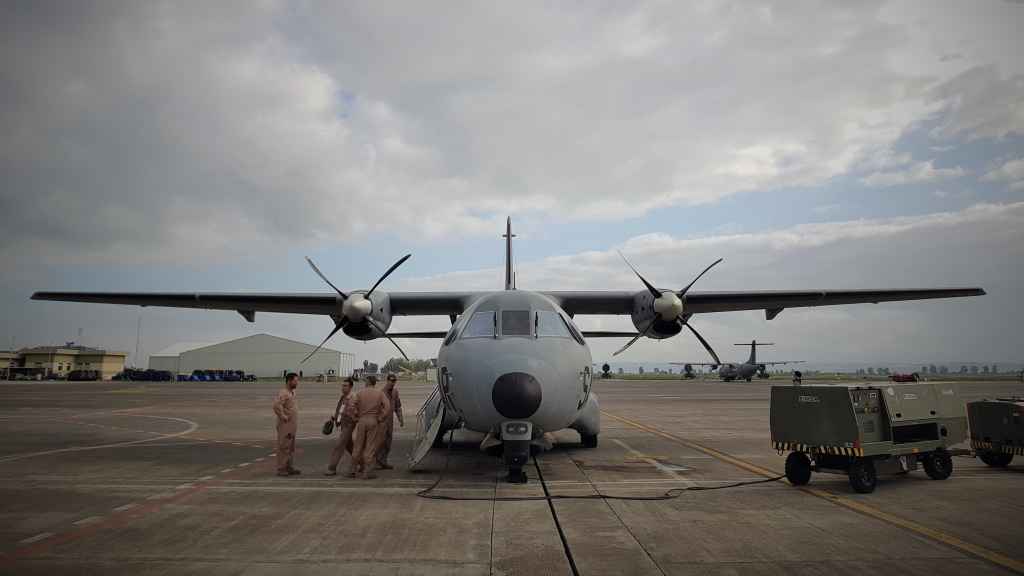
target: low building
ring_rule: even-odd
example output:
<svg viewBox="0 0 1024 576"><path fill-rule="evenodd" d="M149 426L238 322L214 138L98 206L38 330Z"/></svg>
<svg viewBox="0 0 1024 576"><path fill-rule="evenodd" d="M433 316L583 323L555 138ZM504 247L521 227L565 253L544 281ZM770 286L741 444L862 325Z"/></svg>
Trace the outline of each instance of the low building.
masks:
<svg viewBox="0 0 1024 576"><path fill-rule="evenodd" d="M18 363L23 369L35 370L59 378L66 378L69 372L73 370L91 370L100 371L101 379L108 380L123 370L128 352L111 351L76 345L72 342L64 346L46 346L23 349L18 351Z"/></svg>
<svg viewBox="0 0 1024 576"><path fill-rule="evenodd" d="M263 377L281 376L287 371L302 372L304 376L324 375L341 376L351 374L354 367L354 355L329 348L322 348L306 361L302 360L315 349L314 345L266 334L258 334L217 343L180 343L150 355L148 367L154 370L166 370L173 374L188 375L197 370L242 370L247 374Z"/></svg>
<svg viewBox="0 0 1024 576"><path fill-rule="evenodd" d="M7 379L10 373L10 369L18 367L20 364L20 357L16 352L8 351L0 351L0 379Z"/></svg>

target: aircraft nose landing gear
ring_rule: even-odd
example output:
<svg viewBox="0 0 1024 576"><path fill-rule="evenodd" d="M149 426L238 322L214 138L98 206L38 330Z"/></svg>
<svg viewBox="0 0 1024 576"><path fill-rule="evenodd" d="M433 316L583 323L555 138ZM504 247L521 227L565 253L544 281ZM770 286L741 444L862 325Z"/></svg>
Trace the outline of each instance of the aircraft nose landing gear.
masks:
<svg viewBox="0 0 1024 576"><path fill-rule="evenodd" d="M508 468L508 476L506 480L510 483L523 484L527 483L527 475L522 469L529 462L532 431L532 423L524 421L507 421L502 423L501 432L503 447L504 462Z"/></svg>

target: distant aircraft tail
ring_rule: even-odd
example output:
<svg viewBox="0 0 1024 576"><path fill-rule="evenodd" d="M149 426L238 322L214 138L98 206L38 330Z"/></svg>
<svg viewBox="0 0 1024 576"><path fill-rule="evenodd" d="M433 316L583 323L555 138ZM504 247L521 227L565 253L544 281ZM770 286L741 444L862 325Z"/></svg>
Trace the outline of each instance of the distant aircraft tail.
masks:
<svg viewBox="0 0 1024 576"><path fill-rule="evenodd" d="M512 238L516 237L511 233L511 220L509 216L507 220L506 232L503 236L506 240L505 277L505 290L515 290L515 275L513 270L512 257Z"/></svg>
<svg viewBox="0 0 1024 576"><path fill-rule="evenodd" d="M751 346L750 355L747 363L752 364L756 364L756 350L758 345L763 346L770 346L775 344L773 343L759 343L755 340L753 340L749 343L738 343L733 345L740 346Z"/></svg>

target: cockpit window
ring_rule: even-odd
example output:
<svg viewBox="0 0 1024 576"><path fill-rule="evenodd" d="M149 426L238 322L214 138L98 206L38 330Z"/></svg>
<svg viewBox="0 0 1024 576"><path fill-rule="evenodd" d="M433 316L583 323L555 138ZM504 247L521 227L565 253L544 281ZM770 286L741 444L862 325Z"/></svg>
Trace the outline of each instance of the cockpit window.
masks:
<svg viewBox="0 0 1024 576"><path fill-rule="evenodd" d="M462 334L462 338L480 338L484 337L491 338L495 337L496 326L495 311L481 311L473 314Z"/></svg>
<svg viewBox="0 0 1024 576"><path fill-rule="evenodd" d="M566 325L557 312L549 311L536 311L536 337L558 337L569 338L570 334Z"/></svg>
<svg viewBox="0 0 1024 576"><path fill-rule="evenodd" d="M527 310L502 310L502 336L530 336L532 332L530 320L530 312Z"/></svg>

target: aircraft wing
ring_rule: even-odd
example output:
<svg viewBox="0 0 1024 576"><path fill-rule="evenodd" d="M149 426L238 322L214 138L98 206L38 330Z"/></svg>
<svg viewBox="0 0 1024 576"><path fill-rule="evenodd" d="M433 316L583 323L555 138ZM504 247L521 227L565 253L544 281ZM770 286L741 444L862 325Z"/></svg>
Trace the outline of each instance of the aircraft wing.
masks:
<svg viewBox="0 0 1024 576"><path fill-rule="evenodd" d="M768 366L777 365L792 364L799 363L804 363L807 361L782 361L760 362L760 361L755 364Z"/></svg>
<svg viewBox="0 0 1024 576"><path fill-rule="evenodd" d="M684 365L697 366L720 366L720 364L715 363L693 362L670 362L669 365L679 365L686 366Z"/></svg>
<svg viewBox="0 0 1024 576"><path fill-rule="evenodd" d="M684 312L694 314L750 310L765 310L769 320L786 308L822 306L976 296L984 295L985 291L980 288L926 288L879 290L868 289L850 290L749 291L729 292L701 292L693 291L686 294ZM624 291L561 291L544 293L559 302L568 314L610 314L627 315L632 312L636 292Z"/></svg>
<svg viewBox="0 0 1024 576"><path fill-rule="evenodd" d="M120 292L37 292L31 298L36 300L66 301L165 307L229 310L236 310L248 319L254 312L267 312L324 315L340 313L342 299L339 295L322 293L142 293ZM480 293L460 292L389 292L392 315L440 315L461 314L470 303L478 297Z"/></svg>
<svg viewBox="0 0 1024 576"><path fill-rule="evenodd" d="M249 320L255 312L267 312L324 315L337 314L341 308L341 299L339 295L320 293L175 293L91 292L36 292L31 299L43 300L204 309L236 310ZM691 292L686 295L684 312L692 314L763 309L770 320L785 308L976 296L986 294L981 288L942 288L937 289L775 291L715 292ZM435 315L459 315L484 292L388 292L392 314L396 316ZM576 292L543 292L557 301L570 314L630 315L637 292L625 291L580 291ZM591 332L590 337L626 337L631 333Z"/></svg>

